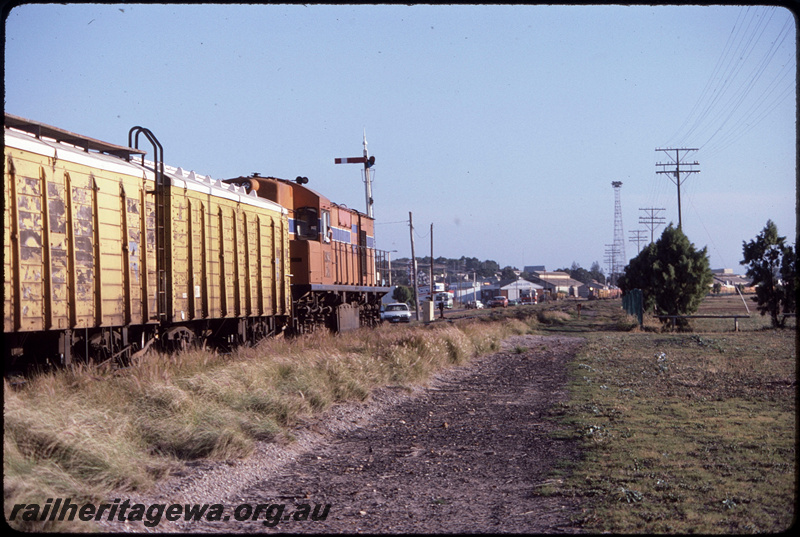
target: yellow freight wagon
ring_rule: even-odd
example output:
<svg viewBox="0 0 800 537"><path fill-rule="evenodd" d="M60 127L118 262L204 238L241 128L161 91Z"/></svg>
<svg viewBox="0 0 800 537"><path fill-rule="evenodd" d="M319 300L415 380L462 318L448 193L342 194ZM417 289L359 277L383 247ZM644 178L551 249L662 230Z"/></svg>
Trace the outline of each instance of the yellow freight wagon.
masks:
<svg viewBox="0 0 800 537"><path fill-rule="evenodd" d="M143 161L145 151L106 143L6 113L4 133L4 348L7 367L18 359L46 358L68 364L73 356L109 358L126 357L149 346L156 338L183 341L197 336L245 340L281 330L286 325L291 311L288 268L288 212L279 206L205 177ZM160 145L148 131L137 127L154 142L154 156L159 157Z"/></svg>
<svg viewBox="0 0 800 537"><path fill-rule="evenodd" d="M243 341L256 339L275 332L276 328L270 319L289 317L291 313L291 298L289 290L289 256L288 211L277 204L246 193L245 189L182 170L166 167L165 174L171 180L172 234L171 262L172 266L170 322L177 326L191 320L212 320L206 330L216 331L224 325L235 327L235 331L227 331Z"/></svg>
<svg viewBox="0 0 800 537"><path fill-rule="evenodd" d="M73 346L81 340L85 354L88 347L108 346L121 345L122 331L113 332L110 328L156 322L153 312L155 280L145 267L155 265L154 245L141 244L147 227L146 211L153 210L144 193L153 186L142 169L127 162L126 157L139 151L93 140L6 114L4 140L4 325L6 353L14 357L27 353L43 353L56 340L58 351L68 361Z"/></svg>

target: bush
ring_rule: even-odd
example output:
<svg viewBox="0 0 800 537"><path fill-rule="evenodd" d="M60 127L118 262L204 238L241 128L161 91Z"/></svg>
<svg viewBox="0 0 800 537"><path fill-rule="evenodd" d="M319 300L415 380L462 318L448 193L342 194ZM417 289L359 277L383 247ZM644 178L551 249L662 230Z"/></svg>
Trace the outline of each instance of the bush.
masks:
<svg viewBox="0 0 800 537"><path fill-rule="evenodd" d="M739 263L748 267L746 275L753 280L752 284L756 289L756 301L761 315L770 314L773 327L781 328L785 327L788 314L796 311L796 291L797 287L796 256L791 246L785 245L785 237L778 236L777 226L769 219L765 227L755 240L743 244L744 259Z"/></svg>

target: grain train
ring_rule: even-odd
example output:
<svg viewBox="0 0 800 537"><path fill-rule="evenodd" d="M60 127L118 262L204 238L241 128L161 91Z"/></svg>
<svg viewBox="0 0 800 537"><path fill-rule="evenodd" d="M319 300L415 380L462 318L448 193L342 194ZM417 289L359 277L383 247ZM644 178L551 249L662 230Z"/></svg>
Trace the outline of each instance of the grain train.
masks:
<svg viewBox="0 0 800 537"><path fill-rule="evenodd" d="M4 347L6 371L15 364L33 361L63 364L89 358L123 363L145 352L153 343L178 349L195 340L228 347L287 332L304 333L324 327L335 332L380 323L379 304L385 292L386 253L375 249L373 218L333 202L303 185L309 181L302 176L293 181L256 175L219 180L164 164L162 145L150 130L136 126L129 131L127 146L115 145L5 113L4 138ZM139 148L140 141L153 151L152 160L145 160L146 151Z"/></svg>

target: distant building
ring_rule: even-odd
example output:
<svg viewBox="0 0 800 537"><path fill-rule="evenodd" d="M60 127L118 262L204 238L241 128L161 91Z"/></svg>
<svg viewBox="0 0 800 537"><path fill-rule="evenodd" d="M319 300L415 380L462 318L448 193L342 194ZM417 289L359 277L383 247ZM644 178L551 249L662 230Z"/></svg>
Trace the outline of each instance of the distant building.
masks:
<svg viewBox="0 0 800 537"><path fill-rule="evenodd" d="M543 286L544 290L549 292L554 295L561 293L567 296L578 297L578 290L583 284L582 282L572 279L568 273L559 271L550 272L542 271L535 271L531 276L535 282Z"/></svg>
<svg viewBox="0 0 800 537"><path fill-rule="evenodd" d="M491 285L485 286L481 290L481 300L486 302L494 296L504 296L510 300L519 300L524 296L532 296L534 293L540 296L543 289L543 286L518 277L517 279L507 279Z"/></svg>
<svg viewBox="0 0 800 537"><path fill-rule="evenodd" d="M736 287L740 286L748 292L753 292L751 280L745 276L734 274L733 269L727 268L721 269L713 269L711 270L713 278L711 286L718 283L721 287L723 293L732 293L736 292Z"/></svg>
<svg viewBox="0 0 800 537"><path fill-rule="evenodd" d="M461 305L463 305L475 300L481 300L481 292L482 286L480 282L474 283L471 281L458 281L460 282L450 284L449 291L453 293L455 302Z"/></svg>
<svg viewBox="0 0 800 537"><path fill-rule="evenodd" d="M531 274L535 272L544 272L546 269L544 265L538 265L534 266L525 266L523 270L523 271L528 273Z"/></svg>

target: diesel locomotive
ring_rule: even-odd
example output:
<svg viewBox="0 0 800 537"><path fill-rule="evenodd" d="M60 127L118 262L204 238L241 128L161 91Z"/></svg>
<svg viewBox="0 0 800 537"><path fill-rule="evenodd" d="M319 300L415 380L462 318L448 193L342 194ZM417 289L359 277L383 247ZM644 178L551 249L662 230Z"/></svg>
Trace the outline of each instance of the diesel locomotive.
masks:
<svg viewBox="0 0 800 537"><path fill-rule="evenodd" d="M373 326L379 323L381 298L389 289L380 285L381 274L388 276L386 253L375 249L374 220L366 215L338 204L304 186L308 178L299 177L293 181L254 175L224 180L224 183L238 186L248 193L276 203L289 211L289 244L294 330L304 332L323 325L333 331L342 331L364 326Z"/></svg>
<svg viewBox="0 0 800 537"><path fill-rule="evenodd" d="M304 186L308 179L287 180L257 175L221 180L164 164L162 145L150 130L136 126L129 131L127 146L115 145L5 113L4 134L4 356L7 370L17 362L43 361L64 364L87 358L125 362L144 353L154 343L178 349L196 340L228 347L283 333L305 333L322 327L337 331L378 324L380 299L390 289L384 285L386 254L375 248L374 219L336 203ZM148 161L140 142L153 152Z"/></svg>

